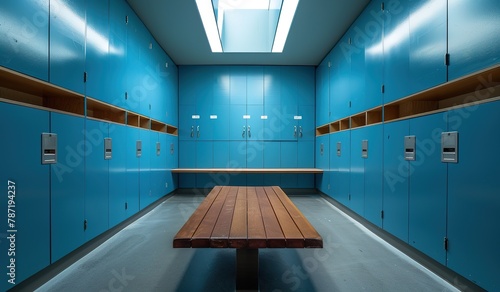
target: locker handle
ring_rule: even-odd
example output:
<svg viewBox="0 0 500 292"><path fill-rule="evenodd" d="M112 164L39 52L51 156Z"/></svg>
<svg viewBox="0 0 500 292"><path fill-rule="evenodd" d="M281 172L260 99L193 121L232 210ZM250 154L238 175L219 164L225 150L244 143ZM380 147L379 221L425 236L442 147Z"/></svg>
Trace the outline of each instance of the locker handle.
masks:
<svg viewBox="0 0 500 292"><path fill-rule="evenodd" d="M251 129L249 125L248 128L248 137L251 138Z"/></svg>
<svg viewBox="0 0 500 292"><path fill-rule="evenodd" d="M302 138L303 136L302 126L299 126L299 137Z"/></svg>
<svg viewBox="0 0 500 292"><path fill-rule="evenodd" d="M244 125L243 127L242 138L245 138L246 127Z"/></svg>
<svg viewBox="0 0 500 292"><path fill-rule="evenodd" d="M294 137L297 137L297 126L294 126Z"/></svg>
<svg viewBox="0 0 500 292"><path fill-rule="evenodd" d="M200 136L200 126L197 126L197 138L201 137Z"/></svg>
<svg viewBox="0 0 500 292"><path fill-rule="evenodd" d="M194 126L191 127L191 132L190 137L193 138L194 136Z"/></svg>

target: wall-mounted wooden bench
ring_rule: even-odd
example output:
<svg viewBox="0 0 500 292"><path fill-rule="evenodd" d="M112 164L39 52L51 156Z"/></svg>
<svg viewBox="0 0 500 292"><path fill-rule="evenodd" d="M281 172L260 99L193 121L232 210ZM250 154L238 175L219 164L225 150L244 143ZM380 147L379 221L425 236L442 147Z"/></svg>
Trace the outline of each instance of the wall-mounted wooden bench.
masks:
<svg viewBox="0 0 500 292"><path fill-rule="evenodd" d="M173 239L173 248L237 248L236 281L236 290L258 290L258 248L323 248L323 241L320 235L288 197L279 187L244 187L216 186L199 206Z"/></svg>
<svg viewBox="0 0 500 292"><path fill-rule="evenodd" d="M313 168L179 168L175 169L172 169L172 173L239 173L244 174L267 173L287 173L291 174L295 173L306 174L318 174L323 173L323 169Z"/></svg>

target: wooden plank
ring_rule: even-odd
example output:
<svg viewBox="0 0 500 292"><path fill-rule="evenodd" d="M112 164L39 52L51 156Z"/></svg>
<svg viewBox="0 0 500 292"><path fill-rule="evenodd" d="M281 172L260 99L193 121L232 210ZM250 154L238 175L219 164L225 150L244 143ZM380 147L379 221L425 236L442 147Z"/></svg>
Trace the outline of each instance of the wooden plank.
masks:
<svg viewBox="0 0 500 292"><path fill-rule="evenodd" d="M230 232L233 215L235 208L236 198L238 191L238 187L223 187L223 189L227 189L228 193L223 206L212 233L210 239L210 246L216 248L224 248L228 247L228 240Z"/></svg>
<svg viewBox="0 0 500 292"><path fill-rule="evenodd" d="M222 188L222 187L216 185L194 212L185 224L181 228L175 236L173 242L173 248L187 248L191 247L191 239L196 230L208 211L216 197L217 197Z"/></svg>
<svg viewBox="0 0 500 292"><path fill-rule="evenodd" d="M273 187L274 191L285 207L298 228L304 237L305 243L304 247L309 248L323 248L323 241L321 236L303 214L283 191L280 187Z"/></svg>
<svg viewBox="0 0 500 292"><path fill-rule="evenodd" d="M229 190L228 188L222 188L217 197L214 201L210 207L208 211L199 225L196 231L193 235L191 241L191 245L193 248L202 247L210 247L210 238L212 234L215 224L218 218L223 206Z"/></svg>
<svg viewBox="0 0 500 292"><path fill-rule="evenodd" d="M246 248L247 246L248 235L247 228L247 215L248 217L247 208L247 187L239 187L236 201L230 233L229 240L229 247L234 248ZM249 220L253 220L256 218L252 218Z"/></svg>
<svg viewBox="0 0 500 292"><path fill-rule="evenodd" d="M264 189L268 197L281 228L286 239L286 247L291 248L304 248L304 238L302 234L294 222L287 210L284 206L272 187L265 187Z"/></svg>
<svg viewBox="0 0 500 292"><path fill-rule="evenodd" d="M258 201L260 208L263 222L266 234L267 243L267 247L272 248L286 248L286 241L285 236L282 231L280 225L265 191L263 187L257 187L256 190Z"/></svg>
<svg viewBox="0 0 500 292"><path fill-rule="evenodd" d="M266 248L266 232L265 230L259 203L257 196L256 188L252 187L247 189L247 201L248 223L248 248Z"/></svg>

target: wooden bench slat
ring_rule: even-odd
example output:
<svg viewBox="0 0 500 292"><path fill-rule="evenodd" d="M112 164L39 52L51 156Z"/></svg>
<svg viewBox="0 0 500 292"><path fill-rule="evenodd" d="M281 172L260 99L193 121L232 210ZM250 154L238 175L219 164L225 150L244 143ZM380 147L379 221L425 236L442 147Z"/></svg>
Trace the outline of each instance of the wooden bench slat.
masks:
<svg viewBox="0 0 500 292"><path fill-rule="evenodd" d="M230 232L229 247L234 248L243 248L247 247L247 240L248 236L247 227L247 188L243 187L240 187L237 194L236 203L234 207L234 211L232 223Z"/></svg>
<svg viewBox="0 0 500 292"><path fill-rule="evenodd" d="M230 188L223 188L219 193L215 200L210 207L208 211L192 237L191 244L192 247L210 247L210 238L212 234L215 224L218 218L224 204L226 198Z"/></svg>
<svg viewBox="0 0 500 292"><path fill-rule="evenodd" d="M248 248L266 248L266 234L263 221L255 186L247 189L247 197L248 219Z"/></svg>
<svg viewBox="0 0 500 292"><path fill-rule="evenodd" d="M201 203L188 220L182 227L179 231L175 236L173 242L173 248L184 248L191 247L191 239L193 235L196 231L199 225L205 216L212 204L215 199L223 187L219 186L215 186L212 190L207 196Z"/></svg>
<svg viewBox="0 0 500 292"><path fill-rule="evenodd" d="M281 228L286 239L286 247L300 248L304 248L304 239L302 234L291 217L287 210L282 203L275 192L272 187L266 187L265 190Z"/></svg>
<svg viewBox="0 0 500 292"><path fill-rule="evenodd" d="M230 187L226 198L221 211L218 217L211 235L210 240L210 246L217 248L223 248L228 247L229 240L228 242L232 222L233 218L233 214L235 210L236 197L238 192L238 187Z"/></svg>
<svg viewBox="0 0 500 292"><path fill-rule="evenodd" d="M283 191L280 187L273 187L274 191L285 207L298 228L302 234L304 238L305 242L305 247L323 248L323 243L322 238L316 230L303 214Z"/></svg>
<svg viewBox="0 0 500 292"><path fill-rule="evenodd" d="M258 200L262 216L262 218L266 234L267 243L267 247L276 248L282 248L286 247L286 241L280 225L277 219L273 209L264 189L265 188L259 187L256 190Z"/></svg>

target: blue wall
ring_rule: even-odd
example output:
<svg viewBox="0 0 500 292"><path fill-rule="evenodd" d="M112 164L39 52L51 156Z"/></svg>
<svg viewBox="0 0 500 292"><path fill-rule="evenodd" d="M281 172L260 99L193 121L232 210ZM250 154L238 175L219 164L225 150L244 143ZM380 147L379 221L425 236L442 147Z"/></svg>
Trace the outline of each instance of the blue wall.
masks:
<svg viewBox="0 0 500 292"><path fill-rule="evenodd" d="M500 102L496 101L435 114L331 133L316 137L316 166L325 170L324 174L316 176L317 188L380 227L439 262L488 290L500 288L500 282L494 271L500 271L500 253L495 251L500 243L500 235L493 226L500 220L499 182L493 176L500 161L499 157L489 155L486 146L498 144L498 135L487 135L498 122ZM373 0L316 69L316 125L321 126L405 97L500 63L500 38L492 36L500 25L500 1L486 0L472 2L445 0L423 1L389 1ZM447 164L440 162L441 133L446 131L459 131L459 164ZM404 161L404 138L408 135L415 135L417 140L416 161ZM361 158L361 140L369 140L369 158ZM341 154L337 155L337 142L342 144ZM444 248L444 238L448 239L448 250ZM448 53L449 65L444 62Z"/></svg>
<svg viewBox="0 0 500 292"><path fill-rule="evenodd" d="M171 174L170 169L178 167L178 137L147 129L93 119L88 117L0 102L0 123L7 138L2 140L0 151L6 154L0 172L0 180L7 185L9 180L15 183L15 253L7 254L11 244L6 212L9 204L6 187L0 202L0 208L6 217L0 224L0 262L6 263L15 258L15 284L19 283L37 272L62 258L80 246L128 218L177 188L177 177ZM18 2L8 1L2 4L2 17L0 28L0 41L0 66L34 77L77 93L173 126L178 124L178 68L156 42L143 24L124 0L64 1L51 1L49 10L49 1L27 0ZM41 165L41 134L51 132L58 135L58 163L50 165ZM112 139L113 155L111 160L104 160L104 140L107 136ZM0 278L0 290L4 291L15 286L7 281L10 277L4 271ZM136 157L136 140L143 142L142 157Z"/></svg>
<svg viewBox="0 0 500 292"><path fill-rule="evenodd" d="M306 66L181 66L179 70L179 122L180 126L179 141L180 150L179 167L196 168L283 168L314 167L314 141L315 125L314 121L315 67ZM209 188L215 184L232 185L279 185L286 188L314 188L314 175L282 174L271 175L219 174L215 175L201 174L180 175L180 188Z"/></svg>

